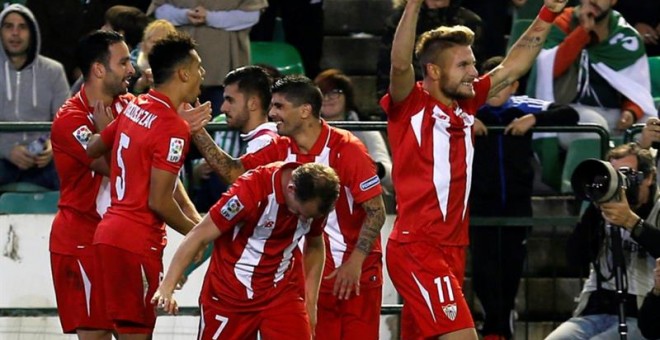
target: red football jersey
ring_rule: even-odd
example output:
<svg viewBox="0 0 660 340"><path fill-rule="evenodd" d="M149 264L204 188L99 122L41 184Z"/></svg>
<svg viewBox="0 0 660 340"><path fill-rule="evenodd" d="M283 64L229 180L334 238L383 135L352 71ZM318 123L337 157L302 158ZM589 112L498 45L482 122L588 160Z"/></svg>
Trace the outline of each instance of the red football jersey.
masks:
<svg viewBox="0 0 660 340"><path fill-rule="evenodd" d="M101 215L109 203L109 193L105 194L101 186L103 176L91 170L90 165L93 160L87 156L85 150L89 140L96 130L93 120L93 106L89 106L84 84L80 91L66 101L56 114L51 130L51 139L53 151L53 157L60 182L60 198L58 204L59 209L53 221L50 238L50 251L55 253L72 255L77 248L91 245L96 228L101 219ZM115 118L134 97L131 93L116 97L111 106Z"/></svg>
<svg viewBox="0 0 660 340"><path fill-rule="evenodd" d="M485 76L474 82L476 96L471 99L458 101L454 107L447 107L432 97L423 87L421 82L416 84L406 99L399 103L392 103L389 94L383 97L380 104L388 116L388 136L392 153L393 165L392 177L396 194L397 216L390 238L403 242L414 241L426 241L437 245L460 246L468 244L468 226L469 222L468 201L472 174L473 144L472 127L476 110L485 103L490 87L490 76Z"/></svg>
<svg viewBox="0 0 660 340"><path fill-rule="evenodd" d="M302 263L294 263L293 256L299 242L304 235L317 236L322 234L324 219L303 219L291 213L285 203L281 182L281 169L298 167L300 163L288 163L276 162L247 172L241 176L209 211L211 218L222 234L215 242L211 262L205 278L203 293L221 299L223 306L243 311L255 310L266 305L270 300L274 298L289 284L293 266L302 266Z"/></svg>
<svg viewBox="0 0 660 340"><path fill-rule="evenodd" d="M323 121L321 134L308 154L303 154L294 141L287 137L275 137L271 143L253 154L244 155L241 159L244 168L249 169L275 161L293 161L303 163L315 162L329 166L335 170L340 179L341 190L335 209L328 216L325 229L326 261L324 271L324 276L329 274L347 260L357 242L366 214L360 204L381 194L382 190L375 166L364 145L350 132L329 126ZM365 288L382 285L380 239L376 239L371 255L365 259L361 283ZM322 280L321 292L332 292L334 280Z"/></svg>
<svg viewBox="0 0 660 340"><path fill-rule="evenodd" d="M189 147L189 128L186 122L178 116L176 109L165 95L152 89L147 94L141 95L129 104L119 117L100 134L105 145L113 145L110 182L111 190L111 205L97 229L94 239L94 244L106 244L146 256L155 256L162 257L162 251L167 242L164 222L148 206L150 180L152 168L168 171L178 175Z"/></svg>

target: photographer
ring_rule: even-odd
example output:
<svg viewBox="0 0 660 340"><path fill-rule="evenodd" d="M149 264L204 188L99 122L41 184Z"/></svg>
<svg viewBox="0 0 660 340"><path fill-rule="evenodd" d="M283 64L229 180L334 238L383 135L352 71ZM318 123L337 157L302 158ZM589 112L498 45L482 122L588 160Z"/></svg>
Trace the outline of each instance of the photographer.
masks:
<svg viewBox="0 0 660 340"><path fill-rule="evenodd" d="M655 258L660 256L660 233L658 217L660 205L656 184L654 160L650 152L633 142L616 147L609 152L607 159L613 167L627 177L629 184L627 190L621 189L618 198L599 204L593 203L586 209L569 240L568 247L570 259L578 260L582 264L590 263L591 271L580 295L578 305L573 317L559 326L546 339L619 339L618 318L619 300L617 300L615 280L613 273L611 231L621 232L624 273L623 279L624 305L629 339L643 339L637 325L638 309L647 293L653 288L653 272Z"/></svg>

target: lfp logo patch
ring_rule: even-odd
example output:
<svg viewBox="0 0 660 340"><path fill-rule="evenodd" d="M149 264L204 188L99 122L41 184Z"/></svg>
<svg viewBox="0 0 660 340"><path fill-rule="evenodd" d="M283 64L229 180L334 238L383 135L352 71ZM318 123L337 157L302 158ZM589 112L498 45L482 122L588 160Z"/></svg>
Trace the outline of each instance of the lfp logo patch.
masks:
<svg viewBox="0 0 660 340"><path fill-rule="evenodd" d="M178 138L174 138L174 137L170 139L169 153L168 151L168 154L167 161L175 163L180 161L182 156L185 143L184 139Z"/></svg>
<svg viewBox="0 0 660 340"><path fill-rule="evenodd" d="M91 138L92 134L91 130L85 125L82 125L76 129L73 133L74 138L79 142L84 149L86 149L88 143Z"/></svg>
<svg viewBox="0 0 660 340"><path fill-rule="evenodd" d="M220 210L220 214L228 220L232 220L244 207L244 206L236 195L234 195L224 204Z"/></svg>

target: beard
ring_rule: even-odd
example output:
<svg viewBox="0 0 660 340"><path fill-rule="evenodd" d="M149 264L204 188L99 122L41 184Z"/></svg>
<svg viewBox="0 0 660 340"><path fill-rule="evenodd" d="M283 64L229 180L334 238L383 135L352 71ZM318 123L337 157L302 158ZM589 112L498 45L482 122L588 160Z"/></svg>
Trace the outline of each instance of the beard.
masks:
<svg viewBox="0 0 660 340"><path fill-rule="evenodd" d="M611 13L612 9L613 8L609 8L609 9L602 12L601 14L594 18L595 22L597 22L597 23L602 21L606 18L607 18L610 13Z"/></svg>

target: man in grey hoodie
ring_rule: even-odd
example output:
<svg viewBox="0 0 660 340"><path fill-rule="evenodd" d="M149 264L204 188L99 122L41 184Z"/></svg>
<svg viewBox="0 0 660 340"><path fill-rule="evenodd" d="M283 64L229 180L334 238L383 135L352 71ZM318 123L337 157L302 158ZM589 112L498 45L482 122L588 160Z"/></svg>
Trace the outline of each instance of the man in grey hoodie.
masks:
<svg viewBox="0 0 660 340"><path fill-rule="evenodd" d="M32 13L26 7L19 4L14 4L5 8L0 14L0 33L3 47L0 51L0 121L9 122L32 121L52 121L54 115L70 94L63 67L60 63L39 54L41 39L37 23ZM15 182L30 182L55 191L60 187L52 160L52 148L47 132L0 132L0 185Z"/></svg>

